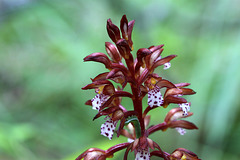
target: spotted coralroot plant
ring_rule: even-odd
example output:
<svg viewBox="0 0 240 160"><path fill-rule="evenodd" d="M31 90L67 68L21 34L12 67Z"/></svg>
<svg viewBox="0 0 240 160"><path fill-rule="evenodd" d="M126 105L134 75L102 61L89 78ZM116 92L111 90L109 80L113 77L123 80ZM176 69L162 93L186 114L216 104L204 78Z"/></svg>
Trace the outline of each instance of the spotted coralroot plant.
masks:
<svg viewBox="0 0 240 160"><path fill-rule="evenodd" d="M159 145L148 137L153 133L159 131L165 131L169 128L175 128L181 135L185 134L186 129L198 129L193 123L181 119L194 115L189 111L191 103L182 96L196 94L193 90L185 87L191 85L188 83L181 83L175 84L163 78L153 71L159 66L163 66L163 69L167 69L171 66L170 61L177 55L171 55L164 57L160 56L163 50L163 45L151 46L148 48L142 48L137 51L135 60L132 55L133 47L133 43L131 37L135 20L129 22L124 14L120 22L120 29L112 23L111 19L107 19L107 31L109 36L114 43L106 42L105 45L108 56L103 53L93 53L84 58L84 61L93 61L102 63L110 71L99 74L93 79L91 83L82 88L83 90L91 89L95 89L96 96L85 103L93 107L91 108L98 111L94 120L102 116L105 117L105 122L101 126L101 134L111 140L115 133L117 137L124 136L128 138L125 143L118 144L106 150L95 148L90 148L75 159L78 160L104 160L108 158L112 158L115 152L125 149L124 160L127 160L129 151L134 152L135 160L148 160L153 156L160 157L165 160L198 160L197 155L187 149L179 148L170 153L163 151ZM175 104L176 108L171 109L167 114L163 122L149 127L148 126L150 119L149 111L160 107L167 108L171 102ZM133 103L122 107L121 102L122 97L130 98ZM130 85L131 92L124 91L126 85ZM147 104L143 103L143 99L146 95L148 98ZM113 83L116 83L114 87Z"/></svg>

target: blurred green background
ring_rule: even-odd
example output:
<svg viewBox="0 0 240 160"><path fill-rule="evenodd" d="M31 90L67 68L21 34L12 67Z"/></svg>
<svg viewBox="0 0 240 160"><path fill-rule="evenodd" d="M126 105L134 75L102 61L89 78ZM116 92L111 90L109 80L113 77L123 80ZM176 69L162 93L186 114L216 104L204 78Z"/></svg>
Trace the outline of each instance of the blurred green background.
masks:
<svg viewBox="0 0 240 160"><path fill-rule="evenodd" d="M93 62L83 63L83 58L93 52L105 52L104 42L109 40L106 29L106 19L111 18L114 23L118 25L122 15L126 14L129 20L135 19L136 21L133 33L134 55L138 48L148 47L154 45L165 44L163 55L178 54L177 58L172 61L172 67L165 72L161 67L155 71L165 78L175 83L190 82L197 95L186 97L192 104L191 110L195 114L188 119L198 126L199 130L189 131L182 137L174 130L169 129L165 132L154 133L151 137L154 141L158 142L162 149L170 153L177 148L181 147L191 150L204 160L237 160L240 156L239 150L240 146L240 63L240 0L208 0L203 1L181 0L118 0L70 0L66 1L54 0L0 0L0 160L7 160L71 160L90 147L98 147L104 149L121 142L126 142L125 138L116 139L116 137L111 141L100 135L100 126L104 121L102 117L92 123L92 119L96 113L91 107L85 106L83 102L94 97L94 91L82 91L81 87L89 83L91 79L99 73L107 71L102 64L98 64ZM162 122L167 111L177 105L172 105L165 109L160 108L150 113L152 117L151 125ZM120 151L113 159L122 159L124 153ZM127 106L129 101L123 99L123 105Z"/></svg>

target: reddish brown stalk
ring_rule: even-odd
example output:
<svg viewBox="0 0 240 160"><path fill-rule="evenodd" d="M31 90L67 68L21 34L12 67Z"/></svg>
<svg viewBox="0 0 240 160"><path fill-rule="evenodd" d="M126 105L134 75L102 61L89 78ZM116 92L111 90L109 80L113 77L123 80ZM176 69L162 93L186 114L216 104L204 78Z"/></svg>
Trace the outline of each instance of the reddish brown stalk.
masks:
<svg viewBox="0 0 240 160"><path fill-rule="evenodd" d="M170 159L168 157L171 155L169 153L165 152L162 153L161 151L153 151L153 153L152 151L150 155L152 156L150 157L154 156L161 157L165 159L168 160ZM164 154L164 155L163 156L163 154ZM166 158L164 158L164 157L165 157Z"/></svg>
<svg viewBox="0 0 240 160"><path fill-rule="evenodd" d="M140 88L139 84L136 82L138 82L135 78L135 69L133 65L134 64L133 62L133 58L131 54L129 57L129 59L125 59L126 61L127 66L131 74L131 79L135 80L133 82L135 83L130 83L133 96L132 101L133 101L134 111L138 113L138 119L140 124L141 130L141 135L143 136L145 132L144 120L142 116L142 101L139 96L140 94L139 95L140 91L139 88Z"/></svg>
<svg viewBox="0 0 240 160"><path fill-rule="evenodd" d="M143 115L143 119L147 114L147 113L153 109L157 108L159 106L154 106L152 107L148 106L144 111Z"/></svg>
<svg viewBox="0 0 240 160"><path fill-rule="evenodd" d="M113 155L114 153L119 151L123 149L128 147L130 144L131 143L120 143L122 144L118 144L109 148L106 152L106 154Z"/></svg>
<svg viewBox="0 0 240 160"><path fill-rule="evenodd" d="M144 120L142 116L142 102L139 97L139 95L138 97L139 93L138 86L132 85L131 86L132 92L134 96L132 99L133 100L134 112L135 110L138 114L138 118L141 128L141 135L143 136L145 132Z"/></svg>

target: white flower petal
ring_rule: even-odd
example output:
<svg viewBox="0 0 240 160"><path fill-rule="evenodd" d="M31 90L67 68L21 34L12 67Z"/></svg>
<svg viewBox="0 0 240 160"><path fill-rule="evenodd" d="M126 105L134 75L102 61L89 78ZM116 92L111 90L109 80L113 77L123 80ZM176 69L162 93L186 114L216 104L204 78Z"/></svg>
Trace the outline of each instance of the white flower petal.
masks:
<svg viewBox="0 0 240 160"><path fill-rule="evenodd" d="M184 135L186 132L186 130L182 128L175 128L179 133L180 135Z"/></svg>
<svg viewBox="0 0 240 160"><path fill-rule="evenodd" d="M157 106L161 106L162 103L163 105L163 98L161 94L160 89L157 85L156 87L148 92L148 104L150 107Z"/></svg>
<svg viewBox="0 0 240 160"><path fill-rule="evenodd" d="M150 160L150 154L149 150L142 150L138 149L137 152L135 159L136 160Z"/></svg>
<svg viewBox="0 0 240 160"><path fill-rule="evenodd" d="M98 94L91 100L92 102L92 109L97 110L99 111L100 107L101 107L102 103L106 102L109 96L102 94Z"/></svg>
<svg viewBox="0 0 240 160"><path fill-rule="evenodd" d="M108 119L105 123L101 125L101 135L108 137L110 140L112 139L114 131L116 127L117 121L113 121L112 119Z"/></svg>
<svg viewBox="0 0 240 160"><path fill-rule="evenodd" d="M169 62L168 62L164 64L164 68L163 69L165 70L170 68L171 67L171 63Z"/></svg>
<svg viewBox="0 0 240 160"><path fill-rule="evenodd" d="M190 104L188 103L181 103L183 104L179 104L179 106L182 110L184 112L183 115L186 116L187 116L189 111L190 111Z"/></svg>

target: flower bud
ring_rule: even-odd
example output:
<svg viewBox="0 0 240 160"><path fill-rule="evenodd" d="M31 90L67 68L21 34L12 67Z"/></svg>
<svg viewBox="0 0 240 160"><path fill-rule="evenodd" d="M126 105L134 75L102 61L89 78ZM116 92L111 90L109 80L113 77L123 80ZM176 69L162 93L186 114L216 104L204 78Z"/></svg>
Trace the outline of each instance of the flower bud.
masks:
<svg viewBox="0 0 240 160"><path fill-rule="evenodd" d="M84 160L93 160L100 159L100 156L102 160L106 159L105 153L106 155L105 151L97 148L91 148L89 149L76 158L75 160L82 160L84 157Z"/></svg>
<svg viewBox="0 0 240 160"><path fill-rule="evenodd" d="M107 22L107 31L109 36L112 40L115 44L120 38L120 32L118 27L112 23L111 19L108 19Z"/></svg>
<svg viewBox="0 0 240 160"><path fill-rule="evenodd" d="M129 57L131 53L130 52L130 48L126 40L124 39L120 39L116 44L119 51L122 57L124 57L124 59L129 59Z"/></svg>
<svg viewBox="0 0 240 160"><path fill-rule="evenodd" d="M196 154L186 149L182 148L179 148L174 151L173 152L170 156L170 160L200 160Z"/></svg>

